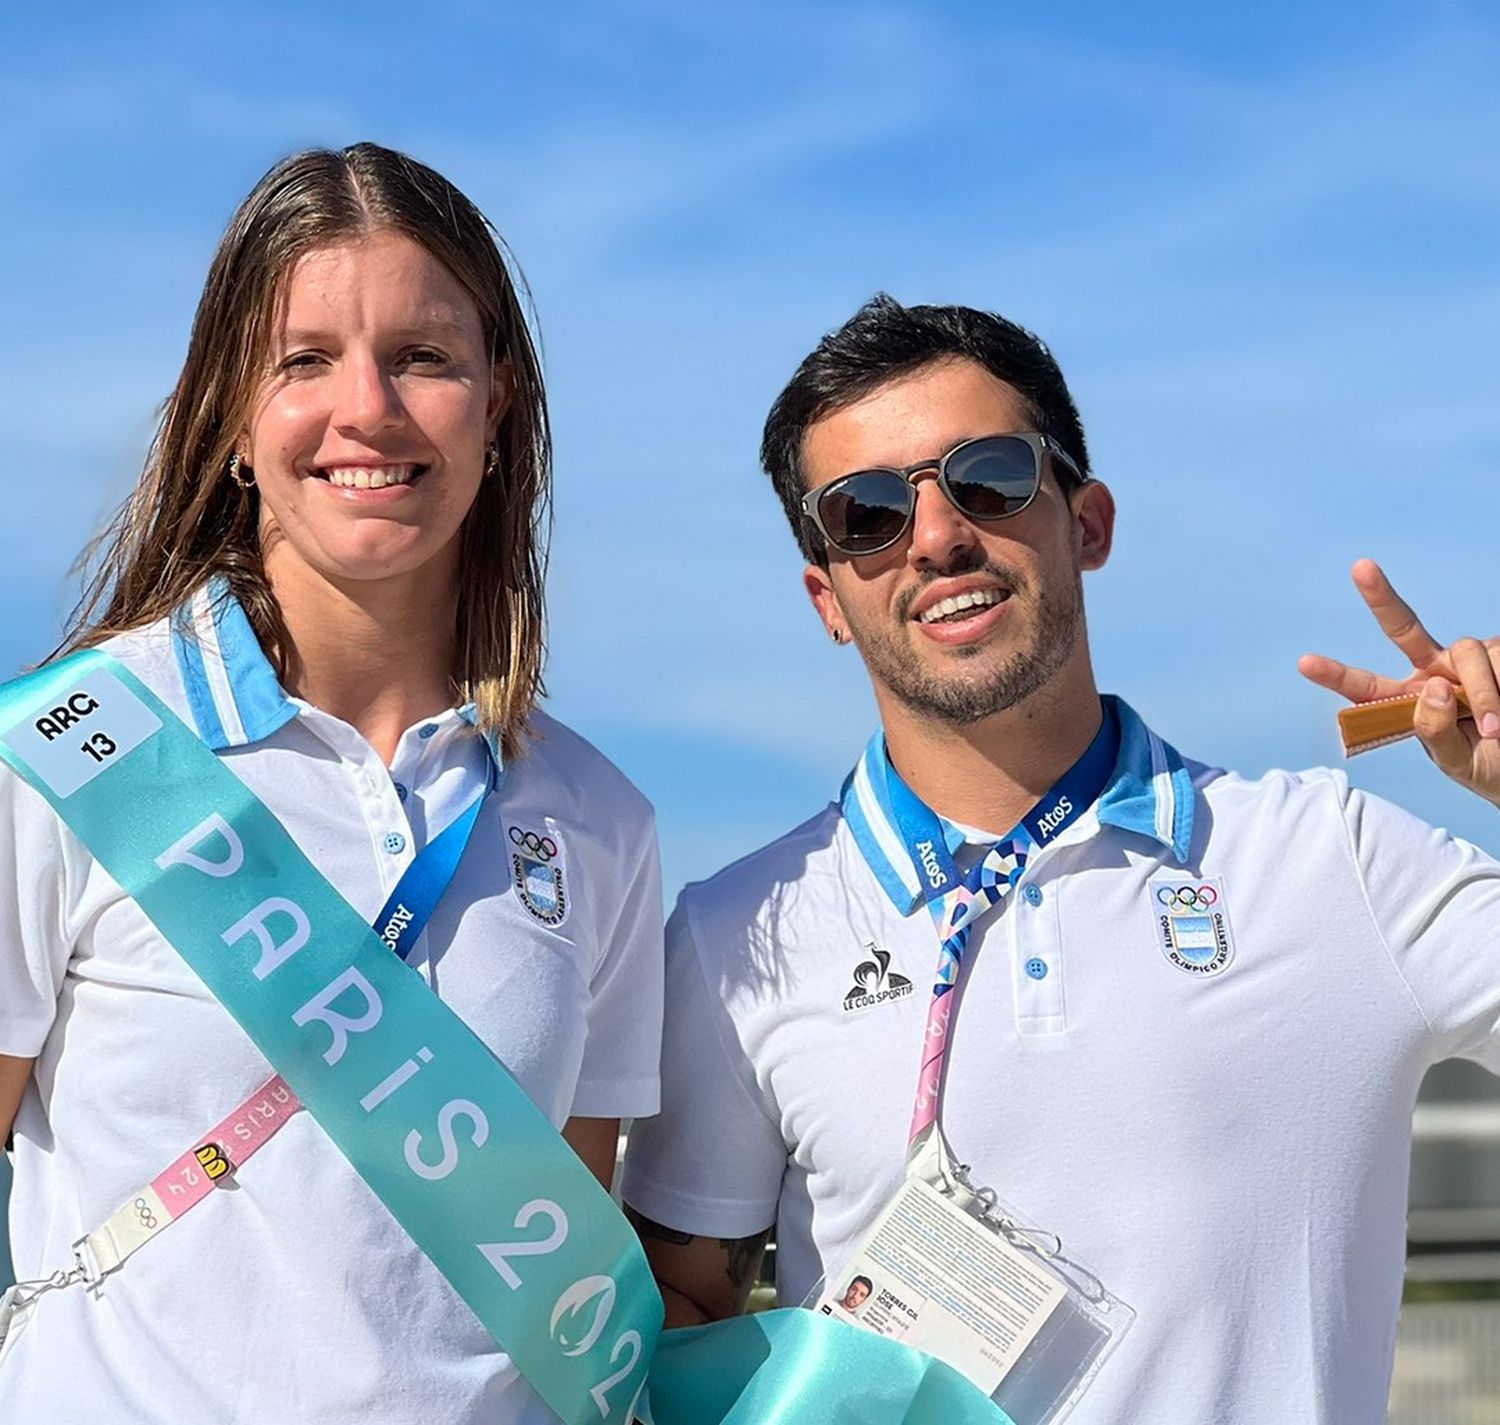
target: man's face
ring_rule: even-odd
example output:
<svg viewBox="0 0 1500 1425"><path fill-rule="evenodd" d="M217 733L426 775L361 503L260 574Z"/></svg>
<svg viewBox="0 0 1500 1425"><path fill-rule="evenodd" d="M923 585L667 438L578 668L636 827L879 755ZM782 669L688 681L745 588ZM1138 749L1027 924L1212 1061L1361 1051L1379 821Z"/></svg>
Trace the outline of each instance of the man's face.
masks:
<svg viewBox="0 0 1500 1425"><path fill-rule="evenodd" d="M847 1289L842 1304L845 1309L852 1312L858 1309L870 1295L870 1287L862 1280L855 1280Z"/></svg>
<svg viewBox="0 0 1500 1425"><path fill-rule="evenodd" d="M804 581L826 624L855 641L876 684L918 715L964 727L1021 702L1076 659L1086 659L1080 570L1101 565L1108 552L1113 507L1103 486L1087 487L1070 502L1048 470L1034 501L1016 517L989 523L974 522L949 503L932 475L919 474L912 526L895 547L857 558L831 551L828 570L809 565ZM906 466L938 458L966 439L1034 428L1018 393L974 362L955 358L925 367L812 424L803 440L803 467L810 489L862 468Z"/></svg>

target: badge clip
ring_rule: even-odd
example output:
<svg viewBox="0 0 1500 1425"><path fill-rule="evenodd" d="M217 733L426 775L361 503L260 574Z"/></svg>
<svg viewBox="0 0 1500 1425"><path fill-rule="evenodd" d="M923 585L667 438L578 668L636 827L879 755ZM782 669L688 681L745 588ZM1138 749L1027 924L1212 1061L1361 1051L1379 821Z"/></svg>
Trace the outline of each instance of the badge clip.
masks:
<svg viewBox="0 0 1500 1425"><path fill-rule="evenodd" d="M193 1150L193 1156L208 1179L216 1185L223 1185L224 1180L234 1175L235 1166L218 1143L210 1141L202 1144Z"/></svg>

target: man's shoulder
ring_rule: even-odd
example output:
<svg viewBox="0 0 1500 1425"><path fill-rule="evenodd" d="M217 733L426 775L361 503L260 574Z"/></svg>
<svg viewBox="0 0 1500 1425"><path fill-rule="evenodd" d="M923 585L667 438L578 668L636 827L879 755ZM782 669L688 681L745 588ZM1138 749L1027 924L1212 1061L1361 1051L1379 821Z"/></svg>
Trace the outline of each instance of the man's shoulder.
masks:
<svg viewBox="0 0 1500 1425"><path fill-rule="evenodd" d="M1272 768L1256 775L1197 763L1189 760L1185 763L1193 778L1195 789L1213 805L1248 814L1270 814L1289 807L1316 808L1332 812L1349 797L1351 789L1348 775L1341 769L1319 766L1297 769Z"/></svg>
<svg viewBox="0 0 1500 1425"><path fill-rule="evenodd" d="M1305 869L1362 854L1377 846L1392 850L1406 848L1414 854L1448 839L1448 834L1393 802L1351 784L1348 774L1338 768L1314 767L1298 770L1273 769L1257 776L1195 766L1194 784L1206 809L1202 847L1223 854L1269 855L1296 846L1295 863Z"/></svg>
<svg viewBox="0 0 1500 1425"><path fill-rule="evenodd" d="M721 928L737 923L747 925L760 919L771 908L790 909L798 897L799 887L809 880L837 873L839 857L837 845L842 818L838 805L830 802L802 823L721 869L706 879L685 885L678 898L678 915L690 915L696 923L710 923Z"/></svg>
<svg viewBox="0 0 1500 1425"><path fill-rule="evenodd" d="M849 859L859 857L846 833L838 805L830 803L804 822L704 880L690 883L681 890L667 928L669 976L675 957L685 955L695 959L708 985L722 997L731 1015L762 1003L768 989L778 1003L810 963L803 951L823 944L830 918L847 916L847 898L862 893Z"/></svg>

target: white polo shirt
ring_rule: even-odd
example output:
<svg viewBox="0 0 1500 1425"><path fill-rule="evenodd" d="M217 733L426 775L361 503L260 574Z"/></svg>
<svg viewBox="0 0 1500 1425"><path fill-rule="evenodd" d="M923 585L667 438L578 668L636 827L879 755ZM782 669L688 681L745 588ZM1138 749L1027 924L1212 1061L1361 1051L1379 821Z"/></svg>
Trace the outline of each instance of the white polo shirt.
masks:
<svg viewBox="0 0 1500 1425"><path fill-rule="evenodd" d="M464 1303L304 1112L237 1175L90 1293L76 1287L42 1296L0 1352L0 1420L95 1425L108 1421L339 1422L538 1422L555 1420ZM0 1053L38 1058L17 1122L10 1238L19 1278L38 1278L72 1263L70 1247L254 1091L270 1070L245 1034L29 785L0 765ZM656 1111L662 982L658 854L650 805L608 761L570 730L538 714L528 750L504 766L453 880L409 962L491 1048L551 1119L645 1115ZM160 625L105 645L195 729L279 818L324 875L363 916L373 919L416 853L474 800L499 752L456 710L408 729L389 770L354 728L283 693L238 604L201 593L192 601L196 641ZM559 846L563 913L552 888L516 873L514 840L545 835Z"/></svg>
<svg viewBox="0 0 1500 1425"><path fill-rule="evenodd" d="M973 932L950 1049L943 1123L958 1158L1136 1308L1137 1322L1071 1418L1079 1425L1193 1425L1260 1420L1341 1425L1384 1420L1402 1279L1411 1114L1420 1080L1435 1060L1463 1055L1500 1071L1500 865L1473 847L1351 788L1339 772L1273 773L1256 782L1184 761L1112 699L1122 732L1117 768L1095 807L1030 859L1018 888ZM623 1192L642 1213L680 1231L729 1238L777 1225L780 1300L798 1305L822 1275L836 1271L899 1184L938 943L879 776L852 777L843 802L682 896L669 926L662 1115L633 1131Z"/></svg>

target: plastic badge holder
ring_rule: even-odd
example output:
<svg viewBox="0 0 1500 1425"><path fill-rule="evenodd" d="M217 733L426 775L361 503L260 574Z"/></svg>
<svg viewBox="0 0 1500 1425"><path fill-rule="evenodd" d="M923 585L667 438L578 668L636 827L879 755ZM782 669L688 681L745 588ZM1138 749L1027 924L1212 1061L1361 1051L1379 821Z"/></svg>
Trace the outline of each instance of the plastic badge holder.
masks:
<svg viewBox="0 0 1500 1425"><path fill-rule="evenodd" d="M1060 1239L1028 1222L987 1189L974 1189L968 1181L966 1168L949 1163L941 1150L927 1164L937 1169L919 1177L984 1229L997 1234L1024 1256L1030 1269L1054 1280L1063 1289L1054 1308L1005 1371L990 1397L1019 1425L1055 1425L1064 1420L1095 1379L1136 1318L1132 1308L1105 1288L1101 1280L1084 1264L1064 1253ZM825 1281L820 1281L803 1305L833 1314L824 1301ZM923 1349L943 1360L943 1346L923 1343ZM880 1223L864 1243L872 1246L880 1236ZM851 1261L851 1271L864 1253L863 1245ZM853 1323L875 1329L855 1316ZM963 1370L961 1360L949 1362ZM848 1270L838 1280L848 1280Z"/></svg>

